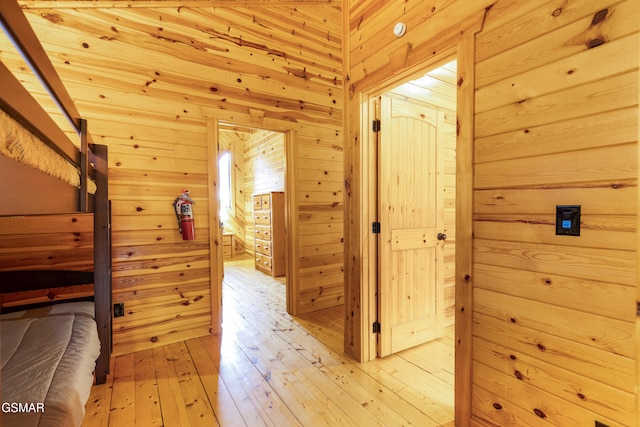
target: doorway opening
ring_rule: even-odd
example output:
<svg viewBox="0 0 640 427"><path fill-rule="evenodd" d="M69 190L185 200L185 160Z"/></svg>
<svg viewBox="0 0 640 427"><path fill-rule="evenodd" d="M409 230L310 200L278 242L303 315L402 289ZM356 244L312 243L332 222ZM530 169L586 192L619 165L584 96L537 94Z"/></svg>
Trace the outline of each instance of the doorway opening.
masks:
<svg viewBox="0 0 640 427"><path fill-rule="evenodd" d="M253 258L255 269L275 277L285 277L285 216L286 158L285 133L237 125L220 122L218 128L218 165L220 208L220 218L222 230L223 258L225 262L241 258Z"/></svg>
<svg viewBox="0 0 640 427"><path fill-rule="evenodd" d="M449 55L407 71L402 77L378 86L363 96L362 140L368 142L362 155L366 162L363 171L363 190L368 196L368 217L381 232L368 241L366 250L371 261L365 266L369 278L363 289L368 334L363 343L363 360L371 360L393 354L430 364L435 362L446 378L448 401L452 418L454 412L456 292L456 206L457 165L456 154L457 131L456 118L458 93L456 53L450 51Z"/></svg>
<svg viewBox="0 0 640 427"><path fill-rule="evenodd" d="M295 198L294 168L292 151L294 132L283 132L218 121L217 135L218 187L222 242L222 275L225 269L229 272L229 279L221 288L224 301L230 296L222 290L237 285L239 276L252 285L255 297L260 299L275 295L274 301L280 301L279 292L284 291L287 307L278 307L288 312L300 290L299 285L295 283L295 248L291 238L295 233ZM322 342L338 352L342 352L344 329L341 305L317 311L296 315L296 321ZM237 303L229 300L227 306Z"/></svg>
<svg viewBox="0 0 640 427"><path fill-rule="evenodd" d="M377 336L376 355L381 357L444 337L447 327L451 333L445 335L452 338L455 318L456 118L456 86L457 64L454 59L407 82L387 90L372 100L371 107L378 123L377 142L377 207L380 232L378 240L377 320L380 325L380 332Z"/></svg>

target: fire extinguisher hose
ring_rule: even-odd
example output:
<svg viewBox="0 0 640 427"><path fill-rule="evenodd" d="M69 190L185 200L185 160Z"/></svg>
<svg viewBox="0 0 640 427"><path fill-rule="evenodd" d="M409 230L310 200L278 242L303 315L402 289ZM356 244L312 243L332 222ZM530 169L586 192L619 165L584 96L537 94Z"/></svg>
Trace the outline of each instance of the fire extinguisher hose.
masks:
<svg viewBox="0 0 640 427"><path fill-rule="evenodd" d="M182 226L180 214L178 210L178 203L180 202L181 198L182 197L177 197L173 203L174 210L176 217L178 225L179 231L182 235Z"/></svg>

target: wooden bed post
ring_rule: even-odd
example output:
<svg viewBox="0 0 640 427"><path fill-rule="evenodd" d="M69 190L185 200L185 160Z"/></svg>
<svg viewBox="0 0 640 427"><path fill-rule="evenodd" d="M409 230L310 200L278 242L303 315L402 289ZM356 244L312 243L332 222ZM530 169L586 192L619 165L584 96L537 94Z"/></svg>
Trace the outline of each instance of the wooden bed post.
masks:
<svg viewBox="0 0 640 427"><path fill-rule="evenodd" d="M110 207L108 199L108 166L107 147L103 145L94 145L93 150L95 157L96 181L97 189L95 197L94 230L94 295L95 315L101 347L101 353L96 363L96 384L106 382L106 375L110 372L111 336L111 240L110 217Z"/></svg>
<svg viewBox="0 0 640 427"><path fill-rule="evenodd" d="M79 211L84 212L89 212L89 193L87 189L88 177L88 142L87 121L84 119L80 119L80 179L79 202Z"/></svg>

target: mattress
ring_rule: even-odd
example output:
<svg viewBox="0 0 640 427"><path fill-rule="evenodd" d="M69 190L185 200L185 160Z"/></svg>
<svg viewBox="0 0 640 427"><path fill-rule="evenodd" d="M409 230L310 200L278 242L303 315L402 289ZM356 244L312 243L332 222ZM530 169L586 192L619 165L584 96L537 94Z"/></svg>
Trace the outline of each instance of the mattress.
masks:
<svg viewBox="0 0 640 427"><path fill-rule="evenodd" d="M96 324L94 320L94 307L92 302L73 302L7 314L0 316L0 360L1 374L0 378L2 395L1 425L26 427L37 426L81 426L86 405L93 382L93 373L100 348Z"/></svg>
<svg viewBox="0 0 640 427"><path fill-rule="evenodd" d="M59 154L43 142L36 136L24 128L6 112L0 109L0 154L23 163L74 186L80 189L80 174L78 169ZM95 182L89 178L87 185L87 191L95 195L96 187Z"/></svg>

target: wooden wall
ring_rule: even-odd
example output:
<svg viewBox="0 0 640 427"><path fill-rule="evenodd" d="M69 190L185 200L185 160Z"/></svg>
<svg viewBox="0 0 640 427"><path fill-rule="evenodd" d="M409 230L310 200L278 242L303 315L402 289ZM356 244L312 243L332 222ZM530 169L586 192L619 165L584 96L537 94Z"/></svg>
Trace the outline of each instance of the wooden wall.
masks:
<svg viewBox="0 0 640 427"><path fill-rule="evenodd" d="M255 7L231 4L227 7L186 7L154 1L153 7L131 7L128 1L67 3L23 1L24 11L83 116L87 118L93 139L109 146L110 183L113 212L113 303L125 302L125 316L114 320L114 353L119 354L157 346L218 330L211 285L217 275L217 263L211 263L210 223L217 224L217 212L208 212L215 177L209 175L211 158L205 108L227 116L259 118L266 126L275 121L295 126L302 142L316 146L317 154L342 148L341 8L330 3L292 6ZM198 237L193 241L183 241L178 232L171 204L183 188L191 189ZM331 265L332 269L342 269L342 247L331 245L336 257L312 259L302 273L311 277L321 273L308 271L310 267ZM2 48L2 61L20 74L35 95L42 91L20 69L21 59ZM321 178L328 167L302 153L296 164ZM342 211L341 192L329 202L318 201L318 208ZM335 181L342 182L342 164L333 167L339 175ZM319 248L330 244L317 240Z"/></svg>
<svg viewBox="0 0 640 427"><path fill-rule="evenodd" d="M92 120L92 133L109 142L110 156L110 197L112 201L113 235L113 303L124 302L125 316L113 319L114 353L127 353L149 345L171 341L180 337L204 335L211 329L211 294L209 252L208 171L208 151L206 133L196 125L173 123L170 130L139 123ZM193 208L197 239L185 242L178 231L172 204L183 188L190 190L195 204ZM181 144L175 145L176 138L180 138Z"/></svg>
<svg viewBox="0 0 640 427"><path fill-rule="evenodd" d="M300 294L297 302L300 312L308 312L343 304L344 284L344 214L343 135L341 131L336 134L342 139L338 142L326 137L322 139L307 135L301 135L297 149L298 156L296 196L299 202L298 216L299 230L299 257L300 274L299 278Z"/></svg>
<svg viewBox="0 0 640 427"><path fill-rule="evenodd" d="M263 130L255 130L250 133L245 144L245 174L244 178L245 182L244 201L246 232L247 251L253 254L255 238L254 229L254 210L253 195L285 190L285 146L283 133Z"/></svg>
<svg viewBox="0 0 640 427"><path fill-rule="evenodd" d="M66 270L93 271L93 214L83 213L62 214L27 216L12 216L0 217L0 271L21 270L45 270L49 269Z"/></svg>
<svg viewBox="0 0 640 427"><path fill-rule="evenodd" d="M219 133L219 152L222 153L226 151L230 152L232 165L232 189L233 193L232 197L233 209L228 209L228 219L224 221L224 231L231 232L235 234L236 255L245 252L246 244L246 221L245 172L245 165L244 150L245 140L249 137L250 133L233 128L227 129L220 128Z"/></svg>
<svg viewBox="0 0 640 427"><path fill-rule="evenodd" d="M473 415L493 423L533 424L543 418L558 425L592 425L596 419L608 425L632 425L636 410L637 385L634 322L636 317L634 295L638 281L636 261L637 241L636 217L637 213L638 71L640 46L638 42L639 2L589 2L564 9L539 2L525 7L497 7L489 12L484 30L477 36L476 53L474 257L475 265L474 316ZM565 204L582 206L581 237L555 236L555 206Z"/></svg>
<svg viewBox="0 0 640 427"><path fill-rule="evenodd" d="M360 324L363 318L360 282L367 269L366 237L358 218L367 216L367 194L358 193L366 165L359 139L360 95L389 79L397 79L423 61L435 61L449 47L457 48L460 92L458 110L458 164L467 165L458 179L458 194L471 202L472 222L457 229L458 258L465 261L455 272L458 298L463 300L457 311L456 425L593 425L597 419L607 425L640 426L636 296L637 292L638 124L639 4L633 1L556 1L418 2L390 1L381 6L355 0L350 2L348 40L350 85L346 177L353 190L347 200L347 234L350 238L347 260L347 320L347 350L361 356ZM582 205L581 237L555 236L555 208L561 204ZM408 33L397 40L390 31L399 20L407 22Z"/></svg>

